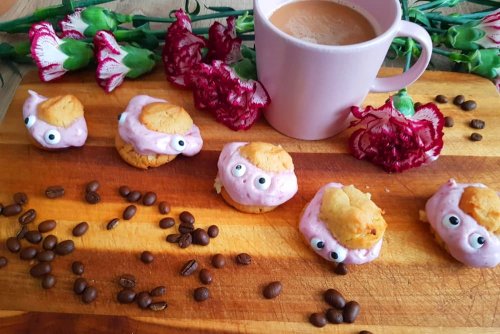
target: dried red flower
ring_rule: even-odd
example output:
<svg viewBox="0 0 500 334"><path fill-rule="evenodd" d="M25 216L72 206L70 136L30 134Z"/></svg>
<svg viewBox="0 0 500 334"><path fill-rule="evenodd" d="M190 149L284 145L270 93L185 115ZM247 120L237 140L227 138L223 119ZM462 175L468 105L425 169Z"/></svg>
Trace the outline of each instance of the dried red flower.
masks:
<svg viewBox="0 0 500 334"><path fill-rule="evenodd" d="M218 22L214 22L209 29L209 36L208 45L207 62L214 60L220 60L228 64L232 64L240 60L242 57L240 49L242 42L241 38L237 37L235 24L237 19L233 16L227 18L227 27Z"/></svg>

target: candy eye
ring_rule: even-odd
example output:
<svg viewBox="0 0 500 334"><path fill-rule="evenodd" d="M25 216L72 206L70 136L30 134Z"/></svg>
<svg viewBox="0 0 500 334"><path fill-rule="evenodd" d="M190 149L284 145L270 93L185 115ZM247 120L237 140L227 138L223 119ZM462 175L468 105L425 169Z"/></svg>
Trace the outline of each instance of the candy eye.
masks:
<svg viewBox="0 0 500 334"><path fill-rule="evenodd" d="M344 261L347 256L347 250L343 248L338 248L337 250L330 252L330 257L332 261L337 262L339 263Z"/></svg>
<svg viewBox="0 0 500 334"><path fill-rule="evenodd" d="M260 176L256 178L254 182L256 188L260 190L266 190L270 187L271 183L271 181L270 177L266 176Z"/></svg>
<svg viewBox="0 0 500 334"><path fill-rule="evenodd" d="M171 141L171 144L172 148L179 152L181 152L185 150L186 146L186 143L185 138L179 135L174 135Z"/></svg>
<svg viewBox="0 0 500 334"><path fill-rule="evenodd" d="M44 134L44 139L46 143L51 145L55 145L59 143L61 139L61 136L58 130L53 129L48 131Z"/></svg>
<svg viewBox="0 0 500 334"><path fill-rule="evenodd" d="M125 121L127 117L128 113L124 112L122 114L121 112L118 116L118 118L119 124L123 124Z"/></svg>
<svg viewBox="0 0 500 334"><path fill-rule="evenodd" d="M474 233L469 236L469 244L472 248L477 249L483 247L486 242L486 240L484 237L477 233Z"/></svg>
<svg viewBox="0 0 500 334"><path fill-rule="evenodd" d="M455 215L450 214L443 216L442 224L446 227L454 229L460 225L460 218Z"/></svg>
<svg viewBox="0 0 500 334"><path fill-rule="evenodd" d="M318 251L319 251L324 248L325 244L322 240L317 238L313 238L310 242L311 247L315 250Z"/></svg>
<svg viewBox="0 0 500 334"><path fill-rule="evenodd" d="M242 164L238 164L234 166L231 171L232 175L236 177L240 177L244 175L246 172L246 166Z"/></svg>
<svg viewBox="0 0 500 334"><path fill-rule="evenodd" d="M27 116L24 120L25 124L28 129L32 127L36 121L36 116L34 115L31 115Z"/></svg>

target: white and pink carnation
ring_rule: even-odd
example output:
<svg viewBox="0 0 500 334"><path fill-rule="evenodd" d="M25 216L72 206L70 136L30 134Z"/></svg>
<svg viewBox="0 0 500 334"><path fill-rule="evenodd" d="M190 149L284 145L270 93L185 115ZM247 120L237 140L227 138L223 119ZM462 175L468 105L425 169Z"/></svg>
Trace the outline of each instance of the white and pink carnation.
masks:
<svg viewBox="0 0 500 334"><path fill-rule="evenodd" d="M62 32L62 38L66 38L81 39L85 38L84 32L89 26L82 18L82 14L83 8L77 8L73 14L67 15L64 19L59 22L59 26Z"/></svg>
<svg viewBox="0 0 500 334"><path fill-rule="evenodd" d="M125 77L130 70L123 62L124 57L128 54L123 50L122 50L112 34L105 31L99 31L94 38L94 43L97 49L96 56L98 64L96 72L96 76L98 84L103 87L106 92L110 92L123 83Z"/></svg>

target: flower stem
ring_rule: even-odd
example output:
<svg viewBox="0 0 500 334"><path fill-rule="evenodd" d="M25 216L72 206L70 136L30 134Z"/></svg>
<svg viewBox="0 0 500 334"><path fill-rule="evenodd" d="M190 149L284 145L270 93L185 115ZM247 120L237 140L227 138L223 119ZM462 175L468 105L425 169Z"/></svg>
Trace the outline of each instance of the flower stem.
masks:
<svg viewBox="0 0 500 334"><path fill-rule="evenodd" d="M405 48L406 47L405 63L403 71L405 72L408 71L411 66L412 51L413 45L411 38L406 38ZM403 19L409 21L408 4L407 0L401 0L403 16Z"/></svg>
<svg viewBox="0 0 500 334"><path fill-rule="evenodd" d="M468 0L468 2L470 2L478 4L487 6L491 6L497 8L499 7L499 5L498 1L488 0Z"/></svg>
<svg viewBox="0 0 500 334"><path fill-rule="evenodd" d="M194 22L205 20L225 17L232 16L239 16L248 13L252 14L254 10L250 9L245 10L240 10L221 12L214 13L210 14L200 15L195 15L191 16L191 21ZM158 17L152 17L140 15L133 15L133 21L139 23L139 22L143 23L150 22L171 23L175 22L177 18L166 17L168 18Z"/></svg>

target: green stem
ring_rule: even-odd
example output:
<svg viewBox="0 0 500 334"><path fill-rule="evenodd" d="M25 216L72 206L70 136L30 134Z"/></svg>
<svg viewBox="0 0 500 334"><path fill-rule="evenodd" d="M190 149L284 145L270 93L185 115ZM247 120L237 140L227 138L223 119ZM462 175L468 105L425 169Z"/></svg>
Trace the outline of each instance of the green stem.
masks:
<svg viewBox="0 0 500 334"><path fill-rule="evenodd" d="M196 22L198 21L211 19L224 17L245 15L243 14L247 13L253 16L253 10L251 9L248 9L244 10L240 10L223 12L219 12L210 14L193 16L191 19L192 22Z"/></svg>
<svg viewBox="0 0 500 334"><path fill-rule="evenodd" d="M442 1L429 1L431 2L414 7L417 9L422 11L436 8L440 6L441 2Z"/></svg>
<svg viewBox="0 0 500 334"><path fill-rule="evenodd" d="M449 57L452 53L452 52L438 48L434 47L433 49L433 53L443 56Z"/></svg>
<svg viewBox="0 0 500 334"><path fill-rule="evenodd" d="M112 2L116 0L81 0L76 2L75 3L75 8L79 8L84 7L93 6L97 5Z"/></svg>
<svg viewBox="0 0 500 334"><path fill-rule="evenodd" d="M403 71L405 72L408 71L411 66L412 52L412 46L413 44L411 38L406 38L405 49L406 47L405 63ZM408 5L408 4L407 0L401 0L403 16L403 19L407 21L409 20Z"/></svg>
<svg viewBox="0 0 500 334"><path fill-rule="evenodd" d="M430 20L443 22L451 24L462 24L468 21L466 20L468 19L463 19L461 16L459 17L444 16L436 13L426 13L426 17Z"/></svg>
<svg viewBox="0 0 500 334"><path fill-rule="evenodd" d="M499 4L498 1L488 0L468 0L468 2L470 2L482 5L496 7L494 8L499 8Z"/></svg>

